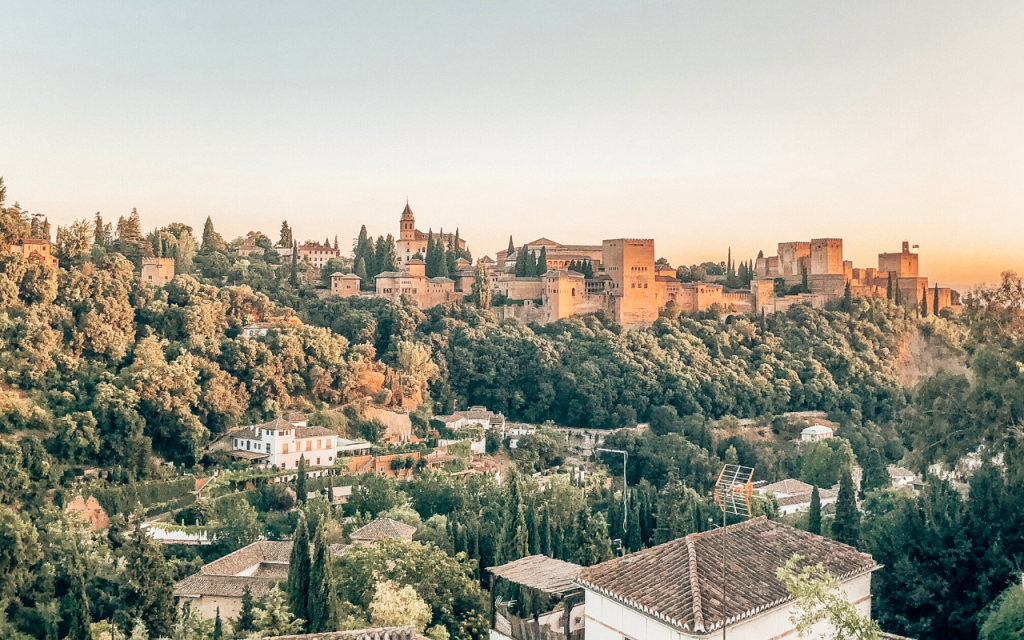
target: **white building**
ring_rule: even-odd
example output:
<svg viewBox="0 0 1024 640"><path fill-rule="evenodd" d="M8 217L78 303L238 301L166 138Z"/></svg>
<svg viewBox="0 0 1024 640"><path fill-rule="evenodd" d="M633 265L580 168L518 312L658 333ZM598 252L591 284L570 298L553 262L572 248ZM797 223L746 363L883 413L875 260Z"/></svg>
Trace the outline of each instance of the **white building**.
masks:
<svg viewBox="0 0 1024 640"><path fill-rule="evenodd" d="M809 509L814 486L795 479L788 479L758 488L757 492L762 495L769 493L774 494L779 505L779 510L782 515L788 515L802 510ZM835 503L838 497L838 490L832 489L819 488L819 497L822 506Z"/></svg>
<svg viewBox="0 0 1024 640"><path fill-rule="evenodd" d="M886 469L891 479L893 488L913 487L916 480L916 474L907 469L893 465L889 465Z"/></svg>
<svg viewBox="0 0 1024 640"><path fill-rule="evenodd" d="M587 640L675 640L721 637L725 622L729 640L763 640L798 637L789 616L795 607L782 582L776 579L776 570L795 554L803 556L810 565L819 563L838 580L848 599L862 615L871 616L871 573L880 567L870 556L846 545L760 517L740 524L695 534L584 569L575 580L585 589L585 636ZM725 539L728 572L726 598L722 600L722 535ZM824 624L813 630L817 638L826 629Z"/></svg>
<svg viewBox="0 0 1024 640"><path fill-rule="evenodd" d="M338 456L351 456L364 455L369 454L373 446L371 443L364 441L355 441L339 437L337 440L337 448Z"/></svg>
<svg viewBox="0 0 1024 640"><path fill-rule="evenodd" d="M296 413L289 416L298 418L294 422L281 418L268 423L250 426L230 433L232 457L241 458L281 468L298 468L299 458L304 458L308 466L332 466L335 458L338 434L323 427L307 427L305 417Z"/></svg>
<svg viewBox="0 0 1024 640"><path fill-rule="evenodd" d="M508 423L507 434L509 438L509 448L512 449L517 448L518 440L522 437L536 433L536 428L531 425L523 423Z"/></svg>
<svg viewBox="0 0 1024 640"><path fill-rule="evenodd" d="M834 437L833 436L833 430L829 427L820 424L816 424L802 430L801 435L801 440L807 442L814 442Z"/></svg>
<svg viewBox="0 0 1024 640"><path fill-rule="evenodd" d="M455 430L466 427L475 426L500 429L503 433L505 426L505 418L503 414L490 411L484 406L472 406L466 411L457 411L450 415L436 415L432 419L441 422L447 428Z"/></svg>

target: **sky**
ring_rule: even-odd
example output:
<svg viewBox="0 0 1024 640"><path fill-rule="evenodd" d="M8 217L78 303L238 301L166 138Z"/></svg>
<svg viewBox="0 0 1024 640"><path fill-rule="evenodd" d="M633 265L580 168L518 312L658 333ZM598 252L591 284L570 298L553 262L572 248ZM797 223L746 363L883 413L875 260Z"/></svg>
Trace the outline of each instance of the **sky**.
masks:
<svg viewBox="0 0 1024 640"><path fill-rule="evenodd" d="M724 260L729 247L737 260L775 254L778 242L843 237L845 257L861 267L877 266L877 253L898 250L903 239L920 246L922 274L941 285L964 288L996 279L1007 268L1024 274L1024 6L1021 2L872 1L684 2L322 2L0 2L0 167L11 202L47 215L54 227L101 212L111 222L137 207L147 230L180 220L200 231L207 215L228 240L255 228L275 239L285 218L300 239L339 238L347 247L363 223L374 236L398 232L398 218L408 198L421 230L458 229L476 257L543 236L568 244L599 243L605 237L647 237L673 265Z"/></svg>

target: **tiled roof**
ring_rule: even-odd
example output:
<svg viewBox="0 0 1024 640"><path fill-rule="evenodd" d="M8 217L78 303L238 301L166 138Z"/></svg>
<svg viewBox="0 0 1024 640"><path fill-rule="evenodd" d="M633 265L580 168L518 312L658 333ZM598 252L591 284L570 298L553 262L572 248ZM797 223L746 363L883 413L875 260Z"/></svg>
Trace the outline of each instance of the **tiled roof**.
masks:
<svg viewBox="0 0 1024 640"><path fill-rule="evenodd" d="M258 541L201 567L200 573L206 575L233 576L252 567L265 563L288 563L291 552L292 545L291 541Z"/></svg>
<svg viewBox="0 0 1024 640"><path fill-rule="evenodd" d="M253 597L258 599L267 593L274 584L280 582L281 577L229 576L216 576L197 573L187 577L175 585L173 592L175 596L208 596L241 597L247 585Z"/></svg>
<svg viewBox="0 0 1024 640"><path fill-rule="evenodd" d="M306 438L320 436L337 436L337 433L324 427L318 426L312 426L310 427L295 427L295 438Z"/></svg>
<svg viewBox="0 0 1024 640"><path fill-rule="evenodd" d="M416 633L415 627L395 627L329 632L282 636L265 637L264 640L418 640L424 637Z"/></svg>
<svg viewBox="0 0 1024 640"><path fill-rule="evenodd" d="M562 594L580 588L574 582L575 577L584 569L579 565L550 558L543 555L532 555L504 565L488 568L489 572L506 580L552 594Z"/></svg>
<svg viewBox="0 0 1024 640"><path fill-rule="evenodd" d="M787 479L782 481L767 485L759 488L760 492L771 492L777 495L795 495L813 492L813 486L795 479Z"/></svg>
<svg viewBox="0 0 1024 640"><path fill-rule="evenodd" d="M822 564L827 571L840 581L879 568L871 556L846 545L760 517L740 524L688 536L645 550L584 569L576 579L581 585L682 631L704 633L719 629L726 618L731 623L780 605L791 599L784 586L776 577L776 570L795 554L803 555L805 564ZM724 605L722 594L722 535L726 535L728 587Z"/></svg>
<svg viewBox="0 0 1024 640"><path fill-rule="evenodd" d="M353 540L374 540L385 537L398 538L402 538L411 536L417 531L415 527L387 518L378 518L361 528L353 532L349 537Z"/></svg>
<svg viewBox="0 0 1024 640"><path fill-rule="evenodd" d="M307 420L306 416L302 413L296 411L286 412L282 418L290 423L303 422Z"/></svg>
<svg viewBox="0 0 1024 640"><path fill-rule="evenodd" d="M784 496L776 499L780 506L787 506L799 504L810 504L812 497L812 491L804 493ZM819 489L819 500L824 501L828 499L838 499L838 490L830 489Z"/></svg>

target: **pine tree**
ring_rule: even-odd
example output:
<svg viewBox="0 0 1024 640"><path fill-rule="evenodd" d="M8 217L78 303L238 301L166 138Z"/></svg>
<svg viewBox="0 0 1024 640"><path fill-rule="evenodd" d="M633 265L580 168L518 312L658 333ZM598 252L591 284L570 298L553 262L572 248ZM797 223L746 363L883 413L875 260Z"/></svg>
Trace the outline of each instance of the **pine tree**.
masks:
<svg viewBox="0 0 1024 640"><path fill-rule="evenodd" d="M860 515L857 504L851 472L845 469L841 476L839 493L837 498L835 519L832 526L832 537L839 542L853 546L857 546L860 538Z"/></svg>
<svg viewBox="0 0 1024 640"><path fill-rule="evenodd" d="M251 594L250 586L247 583L243 588L239 613L232 626L233 635L237 638L243 638L249 633L255 630L255 620L254 616L255 602Z"/></svg>
<svg viewBox="0 0 1024 640"><path fill-rule="evenodd" d="M808 532L821 535L821 504L819 490L815 484L812 491L808 523Z"/></svg>
<svg viewBox="0 0 1024 640"><path fill-rule="evenodd" d="M309 633L322 633L334 630L338 606L332 564L332 559L327 538L327 527L317 527L314 554L310 575L308 603L308 613L309 617L307 629Z"/></svg>
<svg viewBox="0 0 1024 640"><path fill-rule="evenodd" d="M537 263L537 270L536 275L541 276L545 274L548 270L547 264L546 247L542 247L540 253Z"/></svg>
<svg viewBox="0 0 1024 640"><path fill-rule="evenodd" d="M603 514L599 512L591 517L585 518L574 557L576 562L584 566L591 566L610 559L614 556L606 522Z"/></svg>
<svg viewBox="0 0 1024 640"><path fill-rule="evenodd" d="M287 586L290 609L295 616L305 621L309 620L308 601L310 593L310 584L311 562L309 538L307 523L304 516L300 516L293 538L293 545L290 557Z"/></svg>
<svg viewBox="0 0 1024 640"><path fill-rule="evenodd" d="M216 612L215 620L211 640L222 640L223 636L223 632L222 621L220 615L219 607L217 607Z"/></svg>

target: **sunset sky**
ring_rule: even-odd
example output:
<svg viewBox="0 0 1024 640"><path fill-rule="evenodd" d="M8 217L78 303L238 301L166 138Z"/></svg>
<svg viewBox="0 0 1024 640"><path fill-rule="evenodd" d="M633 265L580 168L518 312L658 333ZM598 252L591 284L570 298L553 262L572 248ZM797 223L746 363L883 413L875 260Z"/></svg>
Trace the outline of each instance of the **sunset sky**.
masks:
<svg viewBox="0 0 1024 640"><path fill-rule="evenodd" d="M556 2L245 2L102 3L3 2L0 6L0 174L6 178L9 201L48 215L54 227L101 212L112 221L138 207L146 230L181 220L200 230L207 214L228 240L256 227L275 239L284 218L302 240L337 236L348 246L363 222L374 236L398 232L398 217L408 197L420 229L459 229L477 257L542 236L566 243L596 243L611 237L655 237L657 254L675 264L724 259L729 245L738 260L774 254L777 242L839 236L857 267L876 266L878 251L897 251L904 238L920 245L922 273L941 284L962 287L994 279L1006 268L1024 272L1024 4L1017 2Z"/></svg>

